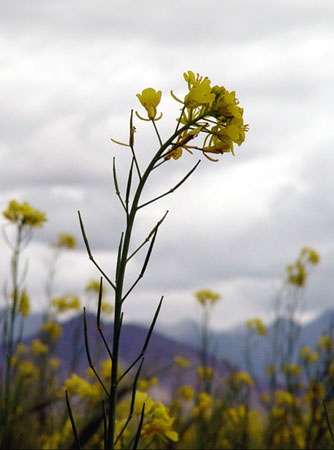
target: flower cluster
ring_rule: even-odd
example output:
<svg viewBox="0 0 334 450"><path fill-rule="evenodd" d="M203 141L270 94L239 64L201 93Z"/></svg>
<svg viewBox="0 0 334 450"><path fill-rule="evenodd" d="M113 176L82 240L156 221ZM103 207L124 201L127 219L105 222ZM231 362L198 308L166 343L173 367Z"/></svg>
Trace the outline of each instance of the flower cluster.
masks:
<svg viewBox="0 0 334 450"><path fill-rule="evenodd" d="M10 222L33 227L42 227L46 220L46 214L34 208L26 202L19 203L15 200L11 200L9 203L8 208L3 212L3 216L9 220Z"/></svg>
<svg viewBox="0 0 334 450"><path fill-rule="evenodd" d="M260 336L266 336L267 334L267 329L263 322L259 318L255 318L247 321L246 322L246 326L250 331L254 332Z"/></svg>
<svg viewBox="0 0 334 450"><path fill-rule="evenodd" d="M220 294L214 292L208 289L205 289L198 291L194 294L196 298L197 301L203 306L209 305L212 306L221 298Z"/></svg>
<svg viewBox="0 0 334 450"><path fill-rule="evenodd" d="M245 139L245 134L249 127L243 122L243 110L240 106L235 91L229 92L224 86L211 86L211 82L207 77L203 77L190 71L183 74L188 86L188 92L182 101L171 91L172 97L183 105L178 122L182 127L177 135L176 142L172 144L165 156L165 159L178 159L182 154L183 148L191 153L193 149L202 151L209 160L217 161L207 154L222 154L230 151L234 156L234 144L241 145ZM162 113L157 117L157 107L161 99L161 91L156 91L152 88L143 89L142 94L136 94L139 100L146 110L148 119L142 117L136 113L140 119L155 121L161 119ZM199 134L206 135L200 147L189 145L190 141L196 138Z"/></svg>

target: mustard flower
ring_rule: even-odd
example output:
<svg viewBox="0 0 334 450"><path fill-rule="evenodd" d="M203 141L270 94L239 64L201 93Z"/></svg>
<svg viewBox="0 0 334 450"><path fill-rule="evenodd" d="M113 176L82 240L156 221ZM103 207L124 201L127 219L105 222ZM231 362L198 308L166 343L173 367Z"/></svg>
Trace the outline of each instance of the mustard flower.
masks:
<svg viewBox="0 0 334 450"><path fill-rule="evenodd" d="M145 438L149 440L157 436L163 440L169 440L174 442L178 442L178 433L172 429L174 419L169 416L168 410L162 403L158 402L154 402L153 406L149 411L149 417L146 416L146 402L145 405L145 416L148 421L144 425L142 428L141 435Z"/></svg>
<svg viewBox="0 0 334 450"><path fill-rule="evenodd" d="M91 292L97 294L99 294L100 288L100 280L90 279L85 288L86 293L87 292ZM106 291L106 289L104 285L102 285L102 296L105 295Z"/></svg>
<svg viewBox="0 0 334 450"><path fill-rule="evenodd" d="M28 381L32 381L32 380L37 378L39 374L39 371L32 361L28 360L24 360L18 367L18 375L19 379L24 379Z"/></svg>
<svg viewBox="0 0 334 450"><path fill-rule="evenodd" d="M49 335L50 339L53 341L57 340L62 334L62 329L60 325L56 323L51 321L47 321L39 328L40 332L45 333L48 335Z"/></svg>
<svg viewBox="0 0 334 450"><path fill-rule="evenodd" d="M204 380L210 380L214 377L215 373L213 369L209 367L205 367L199 366L198 368L197 366L196 372L199 377L200 378Z"/></svg>
<svg viewBox="0 0 334 450"><path fill-rule="evenodd" d="M305 364L311 364L315 362L319 359L319 355L315 352L312 351L312 347L310 346L304 346L300 351L300 358L304 360Z"/></svg>
<svg viewBox="0 0 334 450"><path fill-rule="evenodd" d="M297 377L301 376L302 370L302 369L299 365L295 364L292 364L287 363L283 364L281 369L283 373L284 373Z"/></svg>
<svg viewBox="0 0 334 450"><path fill-rule="evenodd" d="M189 72L184 74L184 78L188 83L189 93L185 96L184 101L184 105L188 108L196 108L196 107L212 103L215 99L215 95L212 91L212 87L210 85L210 80L206 77L204 78L197 74L196 77L192 71L187 71Z"/></svg>
<svg viewBox="0 0 334 450"><path fill-rule="evenodd" d="M320 336L317 341L317 346L319 350L325 351L329 353L333 348L333 341L329 335L322 335L324 336Z"/></svg>
<svg viewBox="0 0 334 450"><path fill-rule="evenodd" d="M24 290L23 289L20 293L19 298L19 310L20 314L24 317L28 317L30 312L30 299L26 291Z"/></svg>
<svg viewBox="0 0 334 450"><path fill-rule="evenodd" d="M253 380L249 374L245 372L239 372L234 377L236 382L241 385L245 385L250 387L254 385L254 381Z"/></svg>
<svg viewBox="0 0 334 450"><path fill-rule="evenodd" d="M46 344L42 343L39 339L33 339L31 343L31 348L32 354L36 356L37 355L44 354L48 352L49 348Z"/></svg>
<svg viewBox="0 0 334 450"><path fill-rule="evenodd" d="M196 292L195 295L196 300L203 306L207 305L212 306L221 298L220 294L214 292L208 289L204 289Z"/></svg>
<svg viewBox="0 0 334 450"><path fill-rule="evenodd" d="M275 393L275 400L277 404L277 405L284 406L284 405L289 406L293 405L294 401L294 398L292 394L286 391L282 390L277 390Z"/></svg>
<svg viewBox="0 0 334 450"><path fill-rule="evenodd" d="M197 397L198 403L195 408L194 407L193 413L195 416L199 415L199 414L208 410L212 404L212 397L208 394L205 392L201 392L203 393L198 394L198 399Z"/></svg>
<svg viewBox="0 0 334 450"><path fill-rule="evenodd" d="M248 329L255 332L260 336L265 336L267 335L267 331L266 327L263 323L259 318L256 318L246 321L246 325Z"/></svg>
<svg viewBox="0 0 334 450"><path fill-rule="evenodd" d="M76 248L76 244L77 246L76 240L74 236L68 233L62 232L63 233L58 233L58 238L56 242L57 243L52 244L53 247L59 248L63 248L72 249Z"/></svg>
<svg viewBox="0 0 334 450"><path fill-rule="evenodd" d="M142 94L138 94L136 95L142 105L146 110L148 115L148 119L144 119L137 113L136 112L137 116L143 120L158 120L162 117L162 113L158 118L156 118L157 112L157 106L159 105L161 98L162 92L160 91L156 91L152 88L147 88L142 91Z"/></svg>
<svg viewBox="0 0 334 450"><path fill-rule="evenodd" d="M306 256L308 262L309 262L314 265L319 263L320 259L320 257L317 251L310 247L303 247L301 251L301 256Z"/></svg>
<svg viewBox="0 0 334 450"><path fill-rule="evenodd" d="M80 308L80 302L79 298L71 294L69 294L64 296L55 298L51 301L52 306L54 306L60 313L74 309L75 310L79 310Z"/></svg>
<svg viewBox="0 0 334 450"><path fill-rule="evenodd" d="M26 202L19 203L15 200L11 200L9 203L8 208L3 212L3 216L13 223L24 225L32 227L42 227L46 220L46 214L34 208Z"/></svg>
<svg viewBox="0 0 334 450"><path fill-rule="evenodd" d="M187 368L191 365L190 364L189 360L178 355L177 354L174 358L174 363L180 368Z"/></svg>
<svg viewBox="0 0 334 450"><path fill-rule="evenodd" d="M178 395L184 400L186 401L190 401L193 399L194 395L194 390L192 386L188 385L183 385L185 386L180 386L177 391Z"/></svg>

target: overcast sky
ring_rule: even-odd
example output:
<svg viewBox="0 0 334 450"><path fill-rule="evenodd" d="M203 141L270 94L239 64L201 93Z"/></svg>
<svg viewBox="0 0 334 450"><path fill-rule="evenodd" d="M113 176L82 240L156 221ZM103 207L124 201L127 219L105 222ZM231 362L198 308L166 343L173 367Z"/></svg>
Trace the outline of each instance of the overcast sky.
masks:
<svg viewBox="0 0 334 450"><path fill-rule="evenodd" d="M250 130L243 145L237 149L235 157L225 153L216 164L204 158L193 176L178 191L143 211L138 219L135 241L139 243L168 209L169 213L159 233L150 265L142 284L126 302L125 308L127 320L148 321L161 295L166 295L160 321L167 323L197 316L192 292L208 287L222 294L223 300L216 308L212 324L217 328L227 328L255 315L267 320L271 317L272 302L287 264L295 260L301 247L308 245L320 251L321 264L312 272L305 295L308 317L334 305L334 228L334 126L334 5L333 0L266 0L148 1L2 0L0 8L0 206L2 211L13 197L47 212L48 222L42 230L37 230L23 260L30 259L26 284L36 311L46 304L43 292L50 244L61 230L74 234L80 243L77 251L62 256L56 278L56 293L74 292L81 295L89 278L99 276L88 259L81 239L76 210L81 210L94 256L112 277L116 249L124 221L121 208L115 197L112 179L112 157L116 156L120 179L124 182L129 150L111 143L110 137L126 141L130 108L142 110L135 94L148 86L164 91L159 109L165 114L158 124L164 139L169 136L179 112L179 104L170 98L170 89L181 97L187 92L182 72L190 70L209 77L213 83L236 91ZM152 180L146 192L147 199L168 190L196 163L198 156L185 154L181 160L168 162ZM158 147L150 124L136 119L136 151L143 165ZM9 277L9 249L1 239L0 283ZM129 267L130 281L140 268L139 262Z"/></svg>

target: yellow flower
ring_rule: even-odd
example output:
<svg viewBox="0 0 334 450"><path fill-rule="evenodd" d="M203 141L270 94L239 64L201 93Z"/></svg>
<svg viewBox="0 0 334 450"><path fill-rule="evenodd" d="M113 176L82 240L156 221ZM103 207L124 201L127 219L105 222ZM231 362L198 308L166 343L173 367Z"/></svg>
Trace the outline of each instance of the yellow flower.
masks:
<svg viewBox="0 0 334 450"><path fill-rule="evenodd" d="M24 360L19 366L18 369L18 373L19 379L24 379L28 381L32 381L34 379L38 377L39 372L38 368L34 365L32 361L28 360Z"/></svg>
<svg viewBox="0 0 334 450"><path fill-rule="evenodd" d="M22 290L19 297L19 311L23 317L27 317L29 316L30 308L30 300L28 295L26 291L24 290Z"/></svg>
<svg viewBox="0 0 334 450"><path fill-rule="evenodd" d="M319 357L319 355L315 352L312 351L312 347L310 346L304 346L300 351L300 358L304 360L305 364L311 364L317 361Z"/></svg>
<svg viewBox="0 0 334 450"><path fill-rule="evenodd" d="M197 366L196 372L199 377L200 378L204 380L209 380L213 378L215 373L213 369L209 367L205 367L199 366L198 368Z"/></svg>
<svg viewBox="0 0 334 450"><path fill-rule="evenodd" d="M302 368L298 365L296 364L292 364L286 363L284 364L283 364L281 369L283 373L298 377L300 376L302 372Z"/></svg>
<svg viewBox="0 0 334 450"><path fill-rule="evenodd" d="M245 372L240 372L236 374L235 377L236 382L243 385L252 386L254 385L254 382L249 374Z"/></svg>
<svg viewBox="0 0 334 450"><path fill-rule="evenodd" d="M317 345L319 350L325 351L329 353L332 350L333 346L333 341L329 335L322 335L324 336L320 336L317 341Z"/></svg>
<svg viewBox="0 0 334 450"><path fill-rule="evenodd" d="M189 360L178 355L177 354L174 358L174 363L180 368L188 368L190 364Z"/></svg>
<svg viewBox="0 0 334 450"><path fill-rule="evenodd" d="M75 374L72 374L70 378L66 380L64 385L64 389L66 389L70 395L78 395L80 399L84 399L93 400L98 399L101 393L101 389L99 384L91 384L87 381Z"/></svg>
<svg viewBox="0 0 334 450"><path fill-rule="evenodd" d="M170 440L174 442L178 442L178 433L172 430L174 419L169 416L167 408L163 404L159 402L154 402L152 408L150 408L148 422L144 424L141 433L143 437L149 440L156 436L158 436L164 440ZM146 402L145 405L145 416L147 419L146 412Z"/></svg>
<svg viewBox="0 0 334 450"><path fill-rule="evenodd" d="M45 213L35 209L26 202L20 204L15 200L10 200L8 207L3 213L4 217L13 223L35 227L42 227L43 223L47 220Z"/></svg>
<svg viewBox="0 0 334 450"><path fill-rule="evenodd" d="M214 292L208 289L204 289L196 292L195 295L196 300L203 306L208 305L212 306L221 298L220 294Z"/></svg>
<svg viewBox="0 0 334 450"><path fill-rule="evenodd" d="M196 108L196 107L212 103L215 99L215 95L212 91L212 87L210 85L210 80L206 77L203 79L198 73L195 78L195 74L191 71L187 71L189 72L184 74L184 78L188 83L189 93L185 96L184 101L184 105L188 108Z"/></svg>
<svg viewBox="0 0 334 450"><path fill-rule="evenodd" d="M254 331L260 336L265 336L267 335L267 331L266 327L263 323L259 318L256 318L246 321L246 325L249 330Z"/></svg>
<svg viewBox="0 0 334 450"><path fill-rule="evenodd" d="M54 298L51 303L59 312L63 312L74 309L75 310L79 310L80 308L80 302L79 298L71 294L67 294L69 295L61 296L63 297Z"/></svg>
<svg viewBox="0 0 334 450"><path fill-rule="evenodd" d="M34 339L33 341L32 339L31 348L32 354L35 355L43 354L48 352L49 348L46 344L42 343L39 339Z"/></svg>
<svg viewBox="0 0 334 450"><path fill-rule="evenodd" d="M74 249L76 246L76 240L74 236L68 233L62 232L63 233L58 233L58 239L56 243L52 244L53 247L60 248Z"/></svg>
<svg viewBox="0 0 334 450"><path fill-rule="evenodd" d="M287 405L285 406L290 406L294 403L294 399L291 393L288 392L283 390L277 390L275 393L275 400L277 404L278 405L282 406Z"/></svg>
<svg viewBox="0 0 334 450"><path fill-rule="evenodd" d="M135 396L134 413L134 414L141 415L144 402L145 404L145 417L149 415L153 407L154 403L151 397L148 397L148 394L145 392L137 391Z"/></svg>
<svg viewBox="0 0 334 450"><path fill-rule="evenodd" d="M301 256L306 256L309 263L310 262L311 264L315 264L319 263L320 259L320 257L318 253L313 249L309 247L304 247L301 251Z"/></svg>
<svg viewBox="0 0 334 450"><path fill-rule="evenodd" d="M85 288L86 293L87 292L91 292L97 294L99 294L100 288L100 281L98 280L91 279L87 284ZM104 285L102 285L102 295L103 297L106 292L106 289Z"/></svg>
<svg viewBox="0 0 334 450"><path fill-rule="evenodd" d="M48 334L51 340L53 341L58 339L62 334L62 329L60 325L54 322L48 321L44 323L39 329L42 333L44 333Z"/></svg>
<svg viewBox="0 0 334 450"><path fill-rule="evenodd" d="M212 397L208 394L204 392L203 392L198 395L198 403L196 407L194 408L193 413L194 415L198 415L203 412L209 409L212 404Z"/></svg>
<svg viewBox="0 0 334 450"><path fill-rule="evenodd" d="M177 391L179 396L185 400L186 401L190 401L193 399L194 395L194 390L192 386L188 385L183 385L185 386L180 386Z"/></svg>
<svg viewBox="0 0 334 450"><path fill-rule="evenodd" d="M148 115L149 120L158 120L160 119L162 115L160 115L157 119L156 117L157 111L157 107L160 102L162 93L161 91L156 92L153 88L147 88L142 91L142 94L138 94L136 95L142 105L146 110ZM138 116L142 119L139 115L137 112L137 116Z"/></svg>

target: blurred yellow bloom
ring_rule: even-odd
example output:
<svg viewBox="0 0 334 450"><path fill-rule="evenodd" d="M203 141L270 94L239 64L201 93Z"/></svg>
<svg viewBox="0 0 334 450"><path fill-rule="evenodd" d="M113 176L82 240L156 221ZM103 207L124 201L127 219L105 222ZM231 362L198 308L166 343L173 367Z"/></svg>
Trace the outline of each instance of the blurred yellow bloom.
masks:
<svg viewBox="0 0 334 450"><path fill-rule="evenodd" d="M263 323L259 318L256 318L246 321L246 325L249 330L254 331L260 336L265 336L267 335L267 331L266 327Z"/></svg>
<svg viewBox="0 0 334 450"><path fill-rule="evenodd" d="M158 120L161 118L161 114L158 118L156 118L157 110L158 109L156 109L160 102L162 93L161 91L156 92L153 88L147 88L142 91L142 94L138 94L136 95L142 105L146 110L148 115L148 119L151 120ZM139 115L137 112L137 116L142 119Z"/></svg>
<svg viewBox="0 0 334 450"><path fill-rule="evenodd" d="M76 374L72 374L70 378L66 380L64 385L64 389L66 389L70 395L78 395L80 399L95 400L99 399L101 395L101 386L97 383L91 384Z"/></svg>
<svg viewBox="0 0 334 450"><path fill-rule="evenodd" d="M22 343L18 344L17 345L15 348L15 352L16 356L20 356L26 354L29 350L29 348L24 344L20 344Z"/></svg>
<svg viewBox="0 0 334 450"><path fill-rule="evenodd" d="M300 358L304 360L305 364L311 364L317 361L319 357L319 355L315 352L312 351L312 347L308 346L304 346L300 351Z"/></svg>
<svg viewBox="0 0 334 450"><path fill-rule="evenodd" d="M51 340L57 340L62 334L62 329L60 325L54 322L48 321L44 323L39 329L42 333L44 333L48 334Z"/></svg>
<svg viewBox="0 0 334 450"><path fill-rule="evenodd" d="M198 291L194 294L197 301L203 306L209 305L212 306L221 298L221 295L212 291L208 289L204 289Z"/></svg>
<svg viewBox="0 0 334 450"><path fill-rule="evenodd" d="M3 216L13 223L34 227L42 227L46 220L46 214L34 208L26 202L19 203L15 200L11 200L9 203L8 208L3 212Z"/></svg>
<svg viewBox="0 0 334 450"><path fill-rule="evenodd" d="M190 401L193 399L194 395L194 390L192 386L188 385L183 385L185 386L180 386L177 391L178 395L183 399L186 401Z"/></svg>
<svg viewBox="0 0 334 450"><path fill-rule="evenodd" d="M135 396L134 413L134 414L141 415L144 402L145 404L145 416L149 415L153 407L154 403L151 397L148 397L148 394L145 392L137 391Z"/></svg>
<svg viewBox="0 0 334 450"><path fill-rule="evenodd" d="M200 378L204 380L210 380L214 377L215 373L213 369L209 367L204 367L200 366L196 368L196 372L199 377Z"/></svg>
<svg viewBox="0 0 334 450"><path fill-rule="evenodd" d="M52 244L53 247L60 248L74 249L76 246L76 240L74 236L68 233L62 232L63 233L58 233L58 241L57 239L56 243Z"/></svg>
<svg viewBox="0 0 334 450"><path fill-rule="evenodd" d="M56 358L51 358L48 362L51 367L55 369L59 367L60 363L58 359Z"/></svg>
<svg viewBox="0 0 334 450"><path fill-rule="evenodd" d="M23 289L20 293L19 300L19 310L20 314L24 317L28 317L30 312L30 299L26 291L24 290Z"/></svg>
<svg viewBox="0 0 334 450"><path fill-rule="evenodd" d="M294 403L294 399L292 394L286 391L282 390L277 390L275 393L275 400L277 404L278 405L283 406L285 405L290 406Z"/></svg>
<svg viewBox="0 0 334 450"><path fill-rule="evenodd" d="M320 336L317 341L317 346L319 350L325 351L329 353L333 348L333 341L329 335L322 335L324 336Z"/></svg>
<svg viewBox="0 0 334 450"><path fill-rule="evenodd" d="M308 247L304 247L301 251L301 256L306 256L307 260L312 264L316 264L319 263L320 259L320 257L317 251L312 248Z"/></svg>
<svg viewBox="0 0 334 450"><path fill-rule="evenodd" d="M36 356L37 355L44 354L48 352L49 348L46 344L42 343L39 339L33 339L31 343L31 348L32 354Z"/></svg>
<svg viewBox="0 0 334 450"><path fill-rule="evenodd" d="M298 377L301 376L302 370L302 369L299 365L295 364L284 363L281 368L282 372L290 375Z"/></svg>
<svg viewBox="0 0 334 450"><path fill-rule="evenodd" d="M174 358L174 363L180 368L187 368L191 365L190 364L189 360L178 355L177 354Z"/></svg>
<svg viewBox="0 0 334 450"><path fill-rule="evenodd" d="M254 385L254 381L253 380L249 374L245 372L239 372L234 377L236 382L241 384L249 386L253 386Z"/></svg>
<svg viewBox="0 0 334 450"><path fill-rule="evenodd" d="M39 371L32 361L28 360L24 360L19 364L18 369L18 375L19 379L23 379L27 381L32 381L32 380L37 378L39 374Z"/></svg>
<svg viewBox="0 0 334 450"><path fill-rule="evenodd" d="M91 292L97 294L99 294L100 288L100 281L98 280L90 279L85 288L86 293L87 292ZM106 289L103 283L102 288L102 296L104 296L106 292Z"/></svg>
<svg viewBox="0 0 334 450"><path fill-rule="evenodd" d="M61 313L67 311L74 309L75 310L79 310L80 308L80 301L78 297L74 295L70 294L68 294L61 297L59 297L52 299L51 304L53 306Z"/></svg>
<svg viewBox="0 0 334 450"><path fill-rule="evenodd" d="M194 416L195 415L198 415L203 412L209 409L212 404L212 397L208 394L204 392L198 394L197 400L197 404L193 411Z"/></svg>

